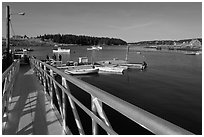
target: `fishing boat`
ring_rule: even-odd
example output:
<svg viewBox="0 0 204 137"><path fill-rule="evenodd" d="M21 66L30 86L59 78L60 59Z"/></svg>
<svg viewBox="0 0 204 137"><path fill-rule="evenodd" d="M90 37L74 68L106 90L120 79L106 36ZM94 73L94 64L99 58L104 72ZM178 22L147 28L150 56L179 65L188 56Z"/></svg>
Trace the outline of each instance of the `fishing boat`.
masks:
<svg viewBox="0 0 204 137"><path fill-rule="evenodd" d="M87 50L102 50L102 47L100 46L94 46L87 48Z"/></svg>
<svg viewBox="0 0 204 137"><path fill-rule="evenodd" d="M59 49L53 49L53 53L70 53L70 49L63 49L60 47L57 48Z"/></svg>
<svg viewBox="0 0 204 137"><path fill-rule="evenodd" d="M86 68L78 67L73 68L75 69L71 69L69 68L64 70L64 71L66 74L79 75L91 74L95 74L99 72L99 69L94 67Z"/></svg>

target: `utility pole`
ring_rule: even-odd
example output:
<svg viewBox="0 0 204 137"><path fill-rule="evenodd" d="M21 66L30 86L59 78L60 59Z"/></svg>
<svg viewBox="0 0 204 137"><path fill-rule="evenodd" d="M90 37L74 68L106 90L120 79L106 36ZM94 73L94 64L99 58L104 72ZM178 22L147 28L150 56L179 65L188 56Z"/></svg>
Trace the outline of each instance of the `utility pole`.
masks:
<svg viewBox="0 0 204 137"><path fill-rule="evenodd" d="M7 33L6 38L6 51L7 65L11 65L9 64L10 62L10 56L9 58L10 54L9 56L10 44L10 8L11 7L7 6L6 11L7 14L6 19L7 17L6 29Z"/></svg>

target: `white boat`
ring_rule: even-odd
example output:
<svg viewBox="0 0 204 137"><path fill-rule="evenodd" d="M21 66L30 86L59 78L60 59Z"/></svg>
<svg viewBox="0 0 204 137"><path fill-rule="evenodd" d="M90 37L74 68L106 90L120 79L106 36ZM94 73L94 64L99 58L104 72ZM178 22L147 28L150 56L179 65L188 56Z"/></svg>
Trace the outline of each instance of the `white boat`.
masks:
<svg viewBox="0 0 204 137"><path fill-rule="evenodd" d="M124 73L122 72L128 68L126 67L119 66L115 66L109 65L111 66L94 66L99 69L99 74L101 71L101 73L105 72L116 73Z"/></svg>
<svg viewBox="0 0 204 137"><path fill-rule="evenodd" d="M78 75L93 74L100 72L99 71L99 69L97 68L81 68L69 69L70 68L66 69L63 71L67 74Z"/></svg>
<svg viewBox="0 0 204 137"><path fill-rule="evenodd" d="M148 66L142 63L128 63L126 64L121 64L121 66L125 66L129 69L142 69L142 70L146 68Z"/></svg>
<svg viewBox="0 0 204 137"><path fill-rule="evenodd" d="M184 54L189 55L201 55L203 53L200 51L196 51L198 52L187 52Z"/></svg>
<svg viewBox="0 0 204 137"><path fill-rule="evenodd" d="M67 64L63 64L62 61L57 61L51 60L50 63L50 65L58 68L63 67L67 66L65 65Z"/></svg>
<svg viewBox="0 0 204 137"><path fill-rule="evenodd" d="M53 53L63 53L61 52L66 53L70 53L70 49L63 49L60 47L57 48L59 49L53 49Z"/></svg>
<svg viewBox="0 0 204 137"><path fill-rule="evenodd" d="M93 46L89 48L86 49L89 50L102 50L102 47L100 46Z"/></svg>
<svg viewBox="0 0 204 137"><path fill-rule="evenodd" d="M196 55L201 55L202 54L201 50L200 52L196 52Z"/></svg>
<svg viewBox="0 0 204 137"><path fill-rule="evenodd" d="M115 58L111 60L99 61L95 63L105 66L110 65L116 65L125 64L128 62L124 60L120 60L116 58Z"/></svg>

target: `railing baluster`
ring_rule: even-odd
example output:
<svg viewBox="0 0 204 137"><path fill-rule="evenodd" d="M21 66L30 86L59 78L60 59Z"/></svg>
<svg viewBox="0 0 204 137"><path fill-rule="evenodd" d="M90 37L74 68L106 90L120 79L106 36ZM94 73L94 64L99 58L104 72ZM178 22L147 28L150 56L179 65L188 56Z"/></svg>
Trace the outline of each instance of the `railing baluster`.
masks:
<svg viewBox="0 0 204 137"><path fill-rule="evenodd" d="M62 92L62 101L63 115L63 126L66 131L66 124L67 126L66 121L67 117L66 116L66 96L65 92Z"/></svg>
<svg viewBox="0 0 204 137"><path fill-rule="evenodd" d="M104 121L106 125L112 129L111 125L104 111L103 110L102 106L102 102L97 99L96 97L92 96L93 100L92 98L93 105L95 105L97 111L102 120Z"/></svg>
<svg viewBox="0 0 204 137"><path fill-rule="evenodd" d="M43 83L43 72L41 72L40 75L40 81L42 85ZM40 61L39 65L40 63L40 67L42 70L42 63Z"/></svg>
<svg viewBox="0 0 204 137"><path fill-rule="evenodd" d="M78 130L80 135L84 135L84 132L83 127L81 123L81 120L80 119L75 105L71 98L68 96L69 101L74 115L76 124L77 124ZM71 93L65 78L63 76L62 79L62 85L66 88L69 93Z"/></svg>
<svg viewBox="0 0 204 137"><path fill-rule="evenodd" d="M97 135L98 133L98 126L94 119L92 117L92 133L93 135ZM95 98L92 94L91 96L91 107L92 111L96 116L97 112L96 107L94 103L94 98Z"/></svg>
<svg viewBox="0 0 204 137"><path fill-rule="evenodd" d="M54 83L53 82L55 91L57 99L58 106L59 104L60 113L63 119L62 105L62 102L60 96L59 97L59 92L56 84Z"/></svg>
<svg viewBox="0 0 204 137"><path fill-rule="evenodd" d="M5 93L8 82L8 76L6 76L4 80L4 86L2 95L4 95L4 93ZM2 79L2 81L3 81L3 80Z"/></svg>
<svg viewBox="0 0 204 137"><path fill-rule="evenodd" d="M51 86L51 82L49 81L51 81L47 75L46 74L47 87L48 92L47 90L47 92L49 95L50 97Z"/></svg>
<svg viewBox="0 0 204 137"><path fill-rule="evenodd" d="M47 78L46 73L47 69L46 71L46 66L44 64L44 71L46 72L43 73L44 81L43 86L44 84L44 92L47 93Z"/></svg>
<svg viewBox="0 0 204 137"><path fill-rule="evenodd" d="M50 93L51 103L52 107L54 105L53 100L53 89L54 91L53 87L54 87L52 80L50 80ZM54 77L53 70L51 68L50 70L50 74L52 77L53 79Z"/></svg>

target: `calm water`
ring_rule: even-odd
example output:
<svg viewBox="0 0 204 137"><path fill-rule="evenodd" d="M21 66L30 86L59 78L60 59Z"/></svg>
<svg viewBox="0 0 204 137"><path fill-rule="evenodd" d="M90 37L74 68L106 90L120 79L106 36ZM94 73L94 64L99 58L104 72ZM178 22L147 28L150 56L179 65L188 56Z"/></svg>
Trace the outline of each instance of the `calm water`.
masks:
<svg viewBox="0 0 204 137"><path fill-rule="evenodd" d="M202 134L202 55L196 56L185 55L181 52L153 51L147 51L143 50L140 55L136 53L141 48L131 48L128 57L131 62L140 62L145 61L148 63L148 67L146 71L130 70L125 71L123 75L115 74L102 74L90 76L80 77L79 78L100 88L135 105L148 111L179 126L180 126L196 134ZM78 57L82 57L87 56L90 61L94 61L110 59L114 58L125 59L126 53L126 47L106 47L102 50L98 51L87 51L85 47L77 47L70 47L71 51L71 54L62 55L63 61L72 60L77 61ZM48 47L34 47L35 51L31 53L40 59L45 59L46 55L52 56L52 48ZM112 112L107 114L110 117L114 118L116 113ZM135 134L128 131L126 132L121 132L123 134ZM119 133L121 128L118 128ZM121 121L119 119L114 121Z"/></svg>

